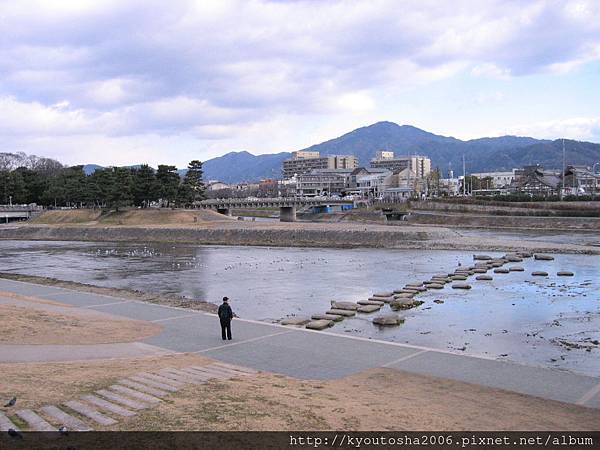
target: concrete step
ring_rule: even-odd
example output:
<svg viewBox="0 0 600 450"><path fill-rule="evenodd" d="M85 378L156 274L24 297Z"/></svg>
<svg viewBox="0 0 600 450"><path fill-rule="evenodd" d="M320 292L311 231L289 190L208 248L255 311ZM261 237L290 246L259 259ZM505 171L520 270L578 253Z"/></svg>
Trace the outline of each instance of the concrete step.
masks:
<svg viewBox="0 0 600 450"><path fill-rule="evenodd" d="M88 418L101 425L107 426L112 425L118 423L115 420L101 413L95 409L85 404L75 400L71 400L62 404L65 406Z"/></svg>
<svg viewBox="0 0 600 450"><path fill-rule="evenodd" d="M211 378L211 377L212 376L205 372L200 372L190 368L182 368L181 371L190 375L200 380L207 381Z"/></svg>
<svg viewBox="0 0 600 450"><path fill-rule="evenodd" d="M112 385L108 388L120 394L122 394L149 404L156 404L161 402L160 398L155 397L135 390L121 385Z"/></svg>
<svg viewBox="0 0 600 450"><path fill-rule="evenodd" d="M184 382L178 381L171 378L166 377L144 372L145 373L140 373L136 374L136 376L148 379L177 387L179 388L184 386L185 384Z"/></svg>
<svg viewBox="0 0 600 450"><path fill-rule="evenodd" d="M236 375L224 370L220 370L219 368L215 368L207 366L193 366L193 369L199 372L209 374L213 378L224 380L227 380L236 376Z"/></svg>
<svg viewBox="0 0 600 450"><path fill-rule="evenodd" d="M251 368L232 364L227 363L220 361L218 361L211 364L212 365L216 365L232 369L240 372L244 372L250 374L258 374L259 372L260 371Z"/></svg>
<svg viewBox="0 0 600 450"><path fill-rule="evenodd" d="M36 413L29 409L23 409L15 412L16 415L26 422L29 428L34 431L56 431L58 427L54 427Z"/></svg>
<svg viewBox="0 0 600 450"><path fill-rule="evenodd" d="M69 430L78 431L92 431L94 430L85 423L79 419L61 410L53 405L49 405L41 408L40 409L42 412L51 418L51 420L60 426L65 425Z"/></svg>
<svg viewBox="0 0 600 450"><path fill-rule="evenodd" d="M244 372L240 371L227 367L217 364L210 364L205 367L221 372L229 373L233 376L246 376L251 375L247 372Z"/></svg>
<svg viewBox="0 0 600 450"><path fill-rule="evenodd" d="M126 406L135 410L140 410L149 408L150 406L149 404L138 401L132 399L108 390L99 390L95 392L105 398L116 402Z"/></svg>
<svg viewBox="0 0 600 450"><path fill-rule="evenodd" d="M123 417L128 417L135 416L136 413L120 406L116 404L109 402L101 398L94 395L85 395L80 398L91 404L113 413L119 415Z"/></svg>
<svg viewBox="0 0 600 450"><path fill-rule="evenodd" d="M179 388L167 384L152 380L142 377L135 376L131 376L129 379L139 383L170 392L177 392Z"/></svg>
<svg viewBox="0 0 600 450"><path fill-rule="evenodd" d="M168 371L171 373L184 379L190 379L195 382L201 383L205 383L208 379L208 378L199 374L191 373L178 369L174 369L168 368L163 370Z"/></svg>
<svg viewBox="0 0 600 450"><path fill-rule="evenodd" d="M169 392L164 391L127 379L122 379L117 382L121 385L131 388L135 389L138 391L146 393L154 396L159 398L163 398L167 396Z"/></svg>
<svg viewBox="0 0 600 450"><path fill-rule="evenodd" d="M162 376L182 383L198 385L203 383L203 381L199 381L191 378L192 377L186 377L182 375L175 374L171 372L167 369L161 369L158 373Z"/></svg>
<svg viewBox="0 0 600 450"><path fill-rule="evenodd" d="M12 422L8 417L1 412L0 413L0 431L7 431L10 429L14 429L15 431L19 431L19 428L15 425Z"/></svg>

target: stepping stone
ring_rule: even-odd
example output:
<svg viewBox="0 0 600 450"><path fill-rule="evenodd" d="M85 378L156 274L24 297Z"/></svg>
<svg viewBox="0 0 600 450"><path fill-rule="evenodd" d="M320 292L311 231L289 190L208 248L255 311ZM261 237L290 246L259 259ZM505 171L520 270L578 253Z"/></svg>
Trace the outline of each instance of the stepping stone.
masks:
<svg viewBox="0 0 600 450"><path fill-rule="evenodd" d="M393 295L393 292L379 292L381 293L376 293L372 295L375 297L389 297Z"/></svg>
<svg viewBox="0 0 600 450"><path fill-rule="evenodd" d="M431 289L442 289L444 288L444 284L443 284L434 283L427 286Z"/></svg>
<svg viewBox="0 0 600 450"><path fill-rule="evenodd" d="M183 387L186 383L179 381L175 380L162 376L157 375L150 373L142 372L144 373L139 373L135 376L145 378L150 380L155 381L176 387Z"/></svg>
<svg viewBox="0 0 600 450"><path fill-rule="evenodd" d="M453 289L462 289L466 290L471 289L471 286L469 284L465 283L453 283L452 286Z"/></svg>
<svg viewBox="0 0 600 450"><path fill-rule="evenodd" d="M392 297L395 299L402 298L413 298L415 294L416 293L399 293L401 294L396 294Z"/></svg>
<svg viewBox="0 0 600 450"><path fill-rule="evenodd" d="M55 431L58 429L50 424L35 412L29 409L23 409L15 412L16 415L26 422L29 428L34 431Z"/></svg>
<svg viewBox="0 0 600 450"><path fill-rule="evenodd" d="M476 260L492 260L492 257L488 255L473 255L473 259Z"/></svg>
<svg viewBox="0 0 600 450"><path fill-rule="evenodd" d="M522 262L523 260L522 258L514 256L511 256L506 258L508 262Z"/></svg>
<svg viewBox="0 0 600 450"><path fill-rule="evenodd" d="M357 311L361 313L371 313L377 311L378 311L381 309L381 305L361 305L358 309Z"/></svg>
<svg viewBox="0 0 600 450"><path fill-rule="evenodd" d="M0 412L0 431L4 432L9 430L10 429L14 429L15 431L19 431L19 428L15 425L2 412Z"/></svg>
<svg viewBox="0 0 600 450"><path fill-rule="evenodd" d="M559 271L558 273L557 271L557 276L574 276L574 273L569 271Z"/></svg>
<svg viewBox="0 0 600 450"><path fill-rule="evenodd" d="M215 367L213 366L229 369L237 372L241 372L246 373L250 375L258 374L259 372L258 370L248 367L231 364L220 361L212 362L211 366Z"/></svg>
<svg viewBox="0 0 600 450"><path fill-rule="evenodd" d="M378 305L382 306L386 303L381 301L365 300L360 300L356 303L359 305Z"/></svg>
<svg viewBox="0 0 600 450"><path fill-rule="evenodd" d="M136 415L136 413L120 406L116 404L109 402L101 398L94 395L85 395L80 398L84 400L89 403L108 411L121 416L126 417L131 417Z"/></svg>
<svg viewBox="0 0 600 450"><path fill-rule="evenodd" d="M111 391L105 390L99 390L95 392L108 400L112 400L135 410L139 410L146 409L150 407L150 405L128 398Z"/></svg>
<svg viewBox="0 0 600 450"><path fill-rule="evenodd" d="M118 422L113 419L101 413L95 409L87 405L75 400L71 400L62 404L101 425L107 426L115 424Z"/></svg>
<svg viewBox="0 0 600 450"><path fill-rule="evenodd" d="M454 281L463 281L467 280L467 277L465 276L459 275L455 275L450 278Z"/></svg>
<svg viewBox="0 0 600 450"><path fill-rule="evenodd" d="M483 281L489 281L493 280L493 277L489 275L480 275L476 277L476 280Z"/></svg>
<svg viewBox="0 0 600 450"><path fill-rule="evenodd" d="M535 271L530 275L535 276L548 276L548 273L543 271Z"/></svg>
<svg viewBox="0 0 600 450"><path fill-rule="evenodd" d="M324 312L327 314L339 315L347 317L351 317L356 315L355 311L344 310L336 309L331 309Z"/></svg>
<svg viewBox="0 0 600 450"><path fill-rule="evenodd" d="M312 321L313 320L328 320L336 322L343 320L344 316L328 314L315 314L311 316Z"/></svg>
<svg viewBox="0 0 600 450"><path fill-rule="evenodd" d="M163 369L166 373L170 373L176 376L178 376L185 380L187 380L192 384L204 384L207 380L206 376L204 376L197 374L190 374L189 372L183 371L176 369L170 368L166 368L168 369Z"/></svg>
<svg viewBox="0 0 600 450"><path fill-rule="evenodd" d="M393 301L393 296L386 297L382 297L372 296L367 299L369 300L376 301L380 301L385 303L389 303L392 299Z"/></svg>
<svg viewBox="0 0 600 450"><path fill-rule="evenodd" d="M310 319L306 318L286 318L281 321L280 324L283 325L303 326L304 325L310 321Z"/></svg>
<svg viewBox="0 0 600 450"><path fill-rule="evenodd" d="M322 330L329 327L333 326L333 321L327 320L314 320L310 322L305 326L307 329L316 330Z"/></svg>
<svg viewBox="0 0 600 450"><path fill-rule="evenodd" d="M382 326L395 326L399 325L404 322L404 319L396 315L387 315L385 316L379 316L373 319L373 324L379 325Z"/></svg>
<svg viewBox="0 0 600 450"><path fill-rule="evenodd" d="M520 256L522 258L528 258L532 257L532 253L531 252L527 252L523 251L524 252L518 252L518 256Z"/></svg>
<svg viewBox="0 0 600 450"><path fill-rule="evenodd" d="M119 379L119 384L135 389L142 392L153 395L160 398L166 397L169 393L137 382L127 379Z"/></svg>
<svg viewBox="0 0 600 450"><path fill-rule="evenodd" d="M331 304L331 309L340 309L345 310L356 311L358 307L359 306L355 303L349 302L342 302L332 301Z"/></svg>
<svg viewBox="0 0 600 450"><path fill-rule="evenodd" d="M123 394L141 401L148 403L152 403L156 404L161 402L160 398L155 397L148 394L143 393L127 387L119 385L112 385L108 388L118 393Z"/></svg>
<svg viewBox="0 0 600 450"><path fill-rule="evenodd" d="M521 266L510 266L508 269L509 271L514 272L523 272L525 269Z"/></svg>
<svg viewBox="0 0 600 450"><path fill-rule="evenodd" d="M178 388L171 385L137 376L132 376L128 378L134 381L163 390L170 392L177 392Z"/></svg>
<svg viewBox="0 0 600 450"><path fill-rule="evenodd" d="M509 273L509 269L503 268L496 268L495 270L494 268L494 273L502 274L506 274Z"/></svg>
<svg viewBox="0 0 600 450"><path fill-rule="evenodd" d="M554 260L554 257L550 255L542 254L535 254L534 257L535 260L545 260L549 261Z"/></svg>
<svg viewBox="0 0 600 450"><path fill-rule="evenodd" d="M40 408L43 413L52 418L55 423L66 426L69 429L75 431L92 431L94 430L85 423L79 419L71 415L66 413L55 406L51 405Z"/></svg>
<svg viewBox="0 0 600 450"><path fill-rule="evenodd" d="M479 268L477 268L472 271L476 274L482 274L487 273L487 269Z"/></svg>

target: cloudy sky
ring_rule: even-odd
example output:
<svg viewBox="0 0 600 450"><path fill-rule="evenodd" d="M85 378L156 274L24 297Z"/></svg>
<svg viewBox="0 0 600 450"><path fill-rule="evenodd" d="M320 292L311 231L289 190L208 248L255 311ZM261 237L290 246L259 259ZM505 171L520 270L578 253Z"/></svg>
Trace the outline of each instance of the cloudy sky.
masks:
<svg viewBox="0 0 600 450"><path fill-rule="evenodd" d="M546 138L569 137L600 143L600 1L409 1L389 0L350 1L108 0L0 0L0 151L20 151L53 157L70 164L95 162L100 164L169 163L184 167L191 158L207 159L234 150L247 150L256 154L296 150L383 119L465 139L492 135L515 134Z"/></svg>

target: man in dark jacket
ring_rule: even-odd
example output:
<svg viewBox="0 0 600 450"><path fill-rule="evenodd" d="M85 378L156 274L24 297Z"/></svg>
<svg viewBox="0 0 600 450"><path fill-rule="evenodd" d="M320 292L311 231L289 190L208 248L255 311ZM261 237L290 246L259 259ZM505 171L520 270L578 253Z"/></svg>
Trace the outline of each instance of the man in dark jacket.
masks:
<svg viewBox="0 0 600 450"><path fill-rule="evenodd" d="M220 320L222 335L222 340L227 340L225 339L232 340L231 331L231 321L233 317L233 313L231 308L228 302L228 297L223 297L223 303L219 306L218 311L218 315Z"/></svg>

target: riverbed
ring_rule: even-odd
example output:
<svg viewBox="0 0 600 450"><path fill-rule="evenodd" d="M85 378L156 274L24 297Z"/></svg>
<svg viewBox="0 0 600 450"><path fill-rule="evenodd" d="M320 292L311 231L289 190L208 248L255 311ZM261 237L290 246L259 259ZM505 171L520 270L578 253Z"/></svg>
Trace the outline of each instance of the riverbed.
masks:
<svg viewBox="0 0 600 450"><path fill-rule="evenodd" d="M412 281L424 281L436 273L453 271L459 264L472 265L472 252L431 250L337 249L184 245L180 244L160 244L22 241L0 241L0 271L42 276L102 286L172 294L219 303L223 296L228 296L237 315L243 318L272 322L291 316L308 316L326 311L331 300L359 301L378 291L392 290ZM469 291L452 290L449 286L439 291L430 291L418 298L426 302L420 307L401 313L407 321L399 327L382 329L370 323L374 314L362 314L335 325L330 332L366 337L562 369L596 376L600 375L600 255L556 255L555 261L536 261L529 259L520 264L526 271L495 275L492 282L470 281L474 288ZM556 277L559 270L572 270L574 277ZM549 277L532 277L533 269L549 272Z"/></svg>

